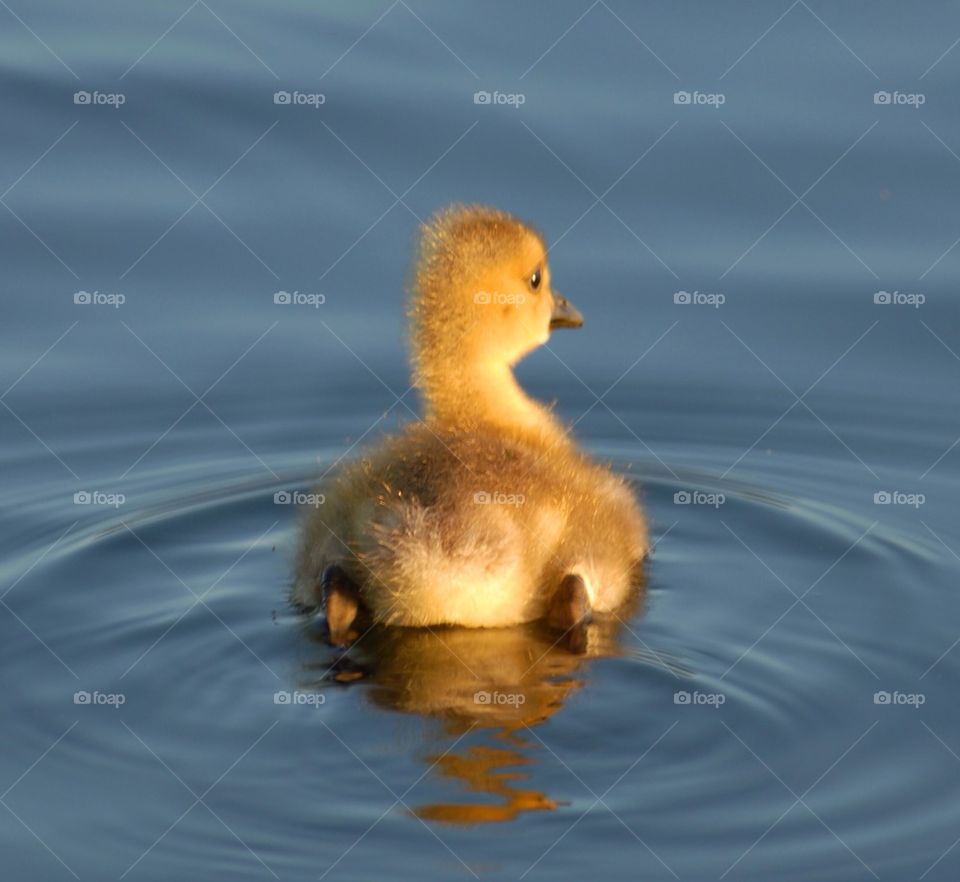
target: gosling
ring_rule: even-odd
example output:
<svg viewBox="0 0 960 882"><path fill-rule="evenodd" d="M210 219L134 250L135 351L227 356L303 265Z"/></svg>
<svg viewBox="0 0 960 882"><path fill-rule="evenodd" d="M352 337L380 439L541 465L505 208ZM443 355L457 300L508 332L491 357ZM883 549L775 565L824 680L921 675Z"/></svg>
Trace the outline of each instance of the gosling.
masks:
<svg viewBox="0 0 960 882"><path fill-rule="evenodd" d="M353 626L359 615L388 625L499 627L542 619L568 636L571 649L582 652L585 628L592 614L616 611L636 590L638 567L648 552L647 523L628 484L574 446L567 427L545 406L528 397L512 374L515 363L548 340L552 329L581 327L582 315L552 288L545 241L536 231L507 213L483 206L453 206L435 215L421 230L410 295L409 316L414 382L425 402L425 416L342 469L323 487L326 503L312 510L303 522L292 599L303 607L325 606L331 642L342 646L356 636Z"/></svg>

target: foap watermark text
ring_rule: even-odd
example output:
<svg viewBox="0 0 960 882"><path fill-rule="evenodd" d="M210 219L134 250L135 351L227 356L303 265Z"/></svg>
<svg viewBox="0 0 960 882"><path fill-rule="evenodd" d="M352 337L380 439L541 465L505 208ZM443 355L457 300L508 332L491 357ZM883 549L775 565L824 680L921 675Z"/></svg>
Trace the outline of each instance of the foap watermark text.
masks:
<svg viewBox="0 0 960 882"><path fill-rule="evenodd" d="M74 693L72 702L76 705L109 706L108 707L118 708L126 703L126 696L122 693L105 693L97 690L91 691L81 690Z"/></svg>
<svg viewBox="0 0 960 882"><path fill-rule="evenodd" d="M673 103L676 105L709 106L717 109L725 103L726 99L724 93L706 93L698 91L686 91L682 90L673 93Z"/></svg>
<svg viewBox="0 0 960 882"><path fill-rule="evenodd" d="M714 308L718 308L723 305L726 301L725 295L718 293L709 293L697 291L690 292L683 290L674 293L673 298L674 305L688 305L709 306Z"/></svg>
<svg viewBox="0 0 960 882"><path fill-rule="evenodd" d="M874 693L873 701L875 705L888 705L911 706L917 708L925 704L926 698L925 694L921 693L904 693L897 691L888 691L882 690Z"/></svg>
<svg viewBox="0 0 960 882"><path fill-rule="evenodd" d="M695 490L683 490L677 491L674 495L674 504L679 505L703 505L718 508L725 503L727 497L722 493L711 493Z"/></svg>
<svg viewBox="0 0 960 882"><path fill-rule="evenodd" d="M74 493L73 498L73 502L77 505L108 506L118 508L125 503L126 498L124 494L120 493L107 493L97 490L90 491L82 490Z"/></svg>
<svg viewBox="0 0 960 882"><path fill-rule="evenodd" d="M696 705L709 706L718 708L724 704L726 700L726 696L722 693L707 693L696 691L678 691L674 693L673 700L674 704L679 705Z"/></svg>
<svg viewBox="0 0 960 882"><path fill-rule="evenodd" d="M122 93L105 93L97 91L90 91L82 90L74 93L73 100L73 104L81 106L108 106L118 109L126 102L126 96Z"/></svg>
<svg viewBox="0 0 960 882"><path fill-rule="evenodd" d="M281 290L274 293L273 298L274 304L284 306L308 306L314 308L318 308L326 303L326 299L325 295L318 293L308 293L297 291L290 292Z"/></svg>
<svg viewBox="0 0 960 882"><path fill-rule="evenodd" d="M126 298L124 294L120 293L101 293L99 290L90 292L83 290L74 293L73 298L74 305L89 306L109 306L114 308L118 308L126 302Z"/></svg>
<svg viewBox="0 0 960 882"><path fill-rule="evenodd" d="M318 507L325 503L325 495L320 493L307 493L302 491L292 490L284 490L275 492L274 497L274 504L279 505L289 505Z"/></svg>
<svg viewBox="0 0 960 882"><path fill-rule="evenodd" d="M522 93L506 93L498 91L492 91L481 90L474 93L473 98L474 105L502 105L511 106L517 109L525 103L527 97Z"/></svg>
<svg viewBox="0 0 960 882"><path fill-rule="evenodd" d="M496 691L492 691L480 690L474 694L474 703L480 705L507 705L520 706L524 704L526 700L525 694L521 693L507 693Z"/></svg>
<svg viewBox="0 0 960 882"><path fill-rule="evenodd" d="M925 494L919 493L905 493L897 490L891 491L882 490L875 493L873 497L874 504L879 505L900 505L918 508L925 503L926 499Z"/></svg>
<svg viewBox="0 0 960 882"><path fill-rule="evenodd" d="M287 106L303 106L318 109L326 102L326 96L322 93L307 93L296 90L292 91L280 90L274 93L273 102L276 105Z"/></svg>
<svg viewBox="0 0 960 882"><path fill-rule="evenodd" d="M490 492L484 491L474 493L473 500L475 504L488 505L505 505L517 507L522 506L526 500L524 494L509 494L497 491Z"/></svg>
<svg viewBox="0 0 960 882"><path fill-rule="evenodd" d="M926 297L921 293L914 293L900 292L899 290L891 291L881 290L874 293L873 298L874 305L910 306L914 308L918 308L926 302Z"/></svg>
<svg viewBox="0 0 960 882"><path fill-rule="evenodd" d="M276 705L291 705L312 706L318 708L325 703L325 697L322 693L280 690L274 693L272 702Z"/></svg>
<svg viewBox="0 0 960 882"><path fill-rule="evenodd" d="M925 103L927 97L922 93L906 93L898 91L886 91L882 90L874 93L873 102L876 105L887 106L909 106L917 109Z"/></svg>

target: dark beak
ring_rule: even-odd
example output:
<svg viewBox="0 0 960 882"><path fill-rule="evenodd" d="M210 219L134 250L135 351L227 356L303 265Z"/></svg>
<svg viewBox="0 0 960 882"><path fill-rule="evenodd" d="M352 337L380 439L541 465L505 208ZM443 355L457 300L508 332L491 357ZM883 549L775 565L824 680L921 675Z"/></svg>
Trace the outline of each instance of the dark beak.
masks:
<svg viewBox="0 0 960 882"><path fill-rule="evenodd" d="M550 329L563 328L580 328L583 324L583 315L565 298L558 295L554 295L554 306L550 323Z"/></svg>

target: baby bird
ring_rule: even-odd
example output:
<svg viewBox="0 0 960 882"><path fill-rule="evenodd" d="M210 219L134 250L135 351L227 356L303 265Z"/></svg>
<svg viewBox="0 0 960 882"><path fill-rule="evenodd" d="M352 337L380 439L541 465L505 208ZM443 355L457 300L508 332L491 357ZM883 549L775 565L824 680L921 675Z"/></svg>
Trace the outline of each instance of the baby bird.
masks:
<svg viewBox="0 0 960 882"><path fill-rule="evenodd" d="M410 299L413 380L425 401L425 416L342 470L324 490L326 502L309 513L302 530L293 599L306 608L325 603L331 642L347 643L355 620L361 611L379 623L408 626L455 625L482 627L507 626L543 618L569 636L570 649L580 651L590 614L614 611L631 596L638 566L648 551L647 524L627 483L580 451L550 409L527 396L513 375L513 365L546 341L554 328L579 328L582 315L552 288L544 241L537 232L507 213L481 206L453 206L435 215L421 232Z"/></svg>

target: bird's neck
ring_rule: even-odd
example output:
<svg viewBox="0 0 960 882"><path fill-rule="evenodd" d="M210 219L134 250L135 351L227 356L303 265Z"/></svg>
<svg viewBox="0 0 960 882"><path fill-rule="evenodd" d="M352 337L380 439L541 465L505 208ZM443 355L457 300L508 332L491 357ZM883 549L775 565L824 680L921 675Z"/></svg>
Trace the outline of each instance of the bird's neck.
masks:
<svg viewBox="0 0 960 882"><path fill-rule="evenodd" d="M546 407L527 395L517 381L510 366L504 363L479 362L441 373L428 373L421 385L426 400L427 418L447 428L462 430L486 429L541 444L568 443L567 432Z"/></svg>

